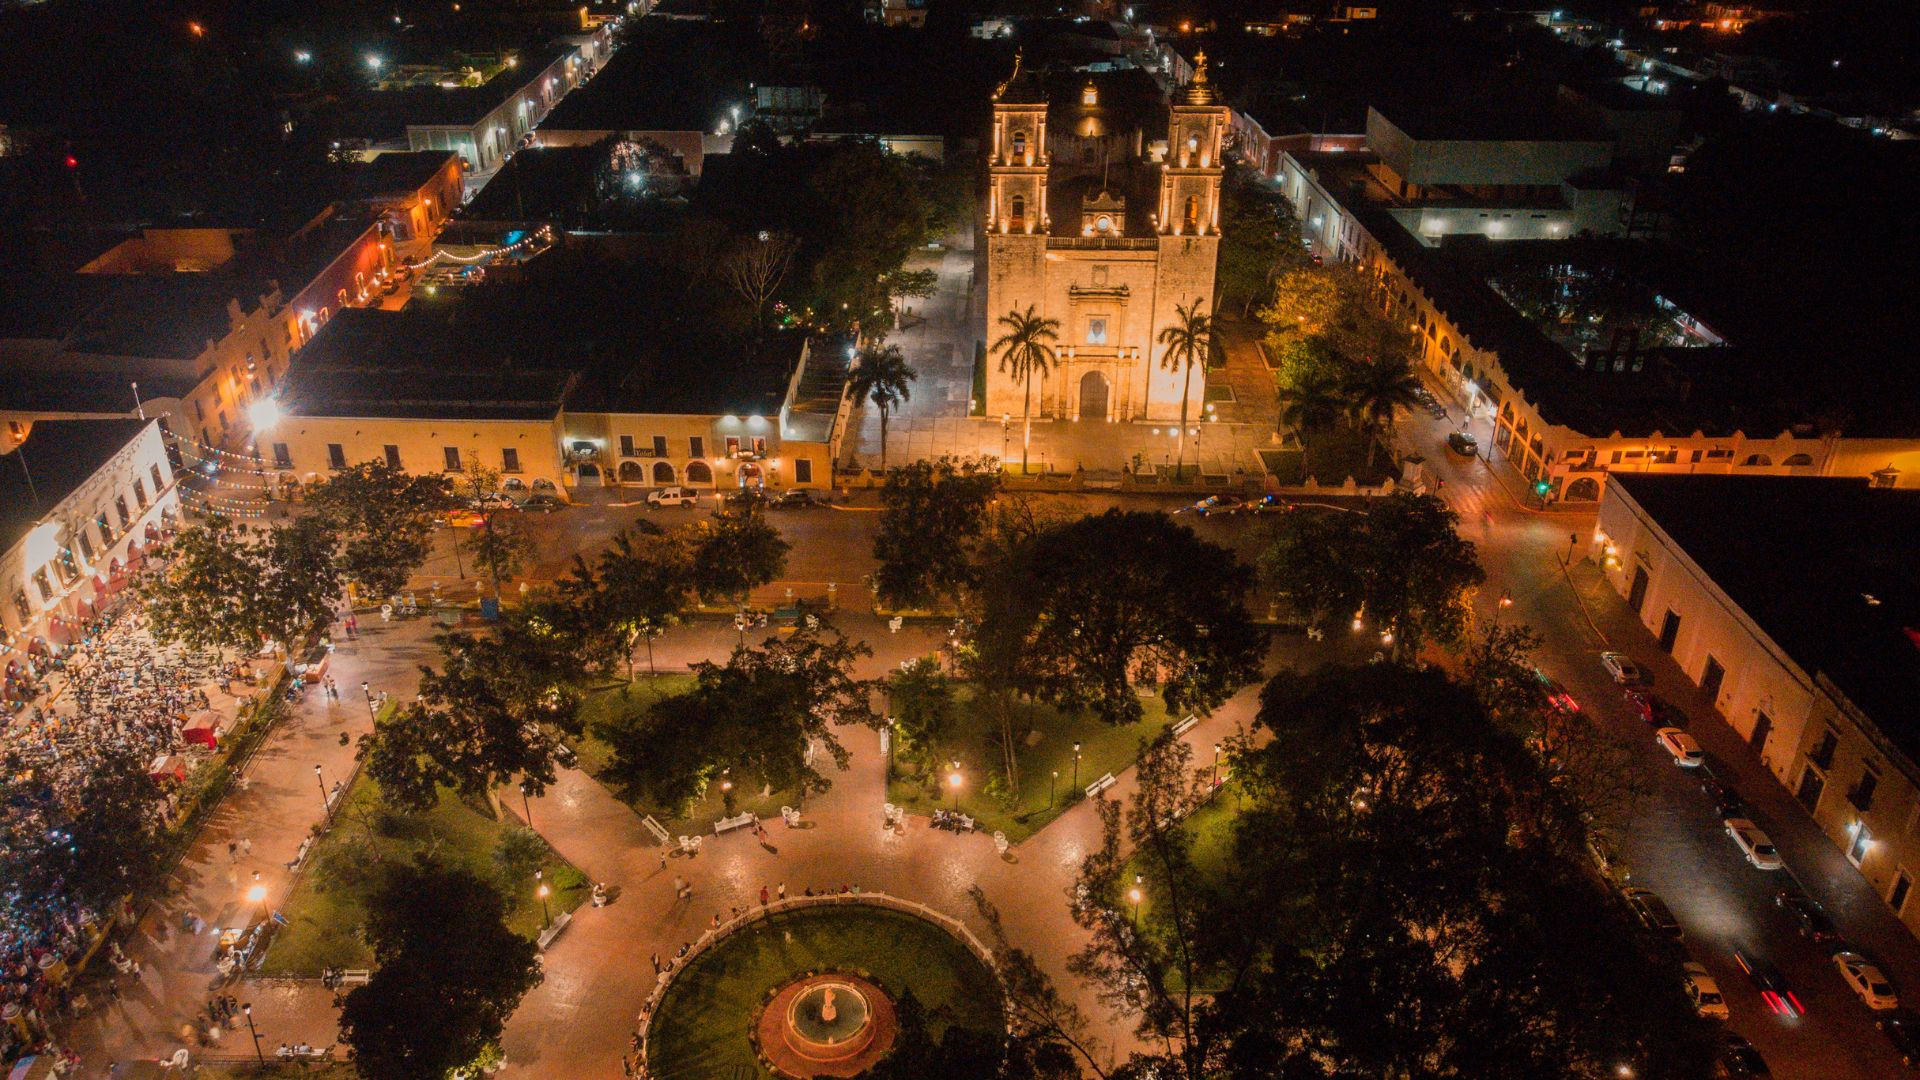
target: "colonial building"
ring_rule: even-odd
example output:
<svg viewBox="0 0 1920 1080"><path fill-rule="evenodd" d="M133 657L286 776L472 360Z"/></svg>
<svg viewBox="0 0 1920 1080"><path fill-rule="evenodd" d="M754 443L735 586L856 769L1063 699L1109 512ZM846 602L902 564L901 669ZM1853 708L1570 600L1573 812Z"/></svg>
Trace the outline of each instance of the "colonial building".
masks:
<svg viewBox="0 0 1920 1080"><path fill-rule="evenodd" d="M157 420L98 419L90 420L44 420L16 425L0 445L0 651L29 652L69 643L79 624L95 615L99 604L125 584L127 573L179 518L179 493Z"/></svg>
<svg viewBox="0 0 1920 1080"><path fill-rule="evenodd" d="M1920 903L1910 902L1920 867L1920 736L1913 705L1920 697L1920 579L1912 553L1920 528L1920 491L1880 489L1864 478L1681 476L1621 474L1606 487L1589 551L1639 620L1701 689L1779 783L1787 788L1907 927L1920 930Z"/></svg>
<svg viewBox="0 0 1920 1080"><path fill-rule="evenodd" d="M1216 102L1202 56L1191 83L1165 105L1150 80L1136 71L1089 77L1074 73L1051 79L1017 71L994 97L985 224L986 336L990 342L1005 332L998 319L1028 309L1058 323L1057 363L1033 379L1032 414L1085 421L1170 420L1180 416L1184 391L1190 417L1205 393L1204 364L1189 373L1163 366L1159 333L1176 321L1175 308L1194 304L1210 313L1217 265L1223 146L1229 126L1229 110ZM985 413L1021 415L1028 389L988 356Z"/></svg>

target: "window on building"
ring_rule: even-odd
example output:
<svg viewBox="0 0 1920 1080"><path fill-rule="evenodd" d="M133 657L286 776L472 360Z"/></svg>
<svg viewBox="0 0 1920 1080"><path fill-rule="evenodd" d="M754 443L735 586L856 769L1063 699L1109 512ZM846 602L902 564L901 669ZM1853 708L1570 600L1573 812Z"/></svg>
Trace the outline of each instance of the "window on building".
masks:
<svg viewBox="0 0 1920 1080"><path fill-rule="evenodd" d="M619 451L622 457L632 457L637 456L634 438L632 435L621 435L619 438Z"/></svg>
<svg viewBox="0 0 1920 1080"><path fill-rule="evenodd" d="M1824 770L1832 767L1839 740L1837 734L1829 728L1823 731L1822 735L1808 755L1808 759Z"/></svg>
<svg viewBox="0 0 1920 1080"><path fill-rule="evenodd" d="M22 622L30 621L33 614L28 595L24 589L16 590L13 600L17 614Z"/></svg>
<svg viewBox="0 0 1920 1080"><path fill-rule="evenodd" d="M1190 196L1186 199L1184 218L1185 228L1197 231L1199 224L1199 200L1197 196Z"/></svg>
<svg viewBox="0 0 1920 1080"><path fill-rule="evenodd" d="M503 448L503 471L510 474L522 472L517 448Z"/></svg>
<svg viewBox="0 0 1920 1080"><path fill-rule="evenodd" d="M62 581L71 584L79 575L79 568L71 548L63 547L60 552L56 564L59 569Z"/></svg>
<svg viewBox="0 0 1920 1080"><path fill-rule="evenodd" d="M668 456L668 441L666 436L656 435L651 437L652 449L652 455L657 458L664 458Z"/></svg>
<svg viewBox="0 0 1920 1080"><path fill-rule="evenodd" d="M274 465L279 468L290 468L292 464L288 444L281 442L274 442L272 446Z"/></svg>
<svg viewBox="0 0 1920 1080"><path fill-rule="evenodd" d="M120 531L123 532L131 527L132 517L128 510L124 496L115 496L115 507L120 527Z"/></svg>
<svg viewBox="0 0 1920 1080"><path fill-rule="evenodd" d="M1015 195L1010 201L1010 215L1012 227L1017 228L1023 228L1025 224L1026 201L1024 196Z"/></svg>
<svg viewBox="0 0 1920 1080"><path fill-rule="evenodd" d="M343 469L347 466L342 444L328 444L327 448L329 467L333 469Z"/></svg>
<svg viewBox="0 0 1920 1080"><path fill-rule="evenodd" d="M1015 131L1012 136L1012 159L1017 160L1024 159L1026 155L1027 139L1025 131Z"/></svg>
<svg viewBox="0 0 1920 1080"><path fill-rule="evenodd" d="M223 434L227 432L230 426L226 412L222 410L217 413L218 425Z"/></svg>
<svg viewBox="0 0 1920 1080"><path fill-rule="evenodd" d="M448 472L457 472L462 469L461 454L457 446L443 446L444 470Z"/></svg>
<svg viewBox="0 0 1920 1080"><path fill-rule="evenodd" d="M133 481L132 486L136 502L143 511L148 506L148 499L144 485L141 479L136 477Z"/></svg>
<svg viewBox="0 0 1920 1080"><path fill-rule="evenodd" d="M753 453L758 456L764 456L767 451L767 443L765 437L754 437L752 441Z"/></svg>
<svg viewBox="0 0 1920 1080"><path fill-rule="evenodd" d="M691 458L697 459L704 458L704 437L695 435L689 437L689 454Z"/></svg>
<svg viewBox="0 0 1920 1080"><path fill-rule="evenodd" d="M1873 839L1870 828L1863 822L1857 822L1854 828L1854 833L1852 841L1847 850L1847 860L1857 867L1861 865L1868 852L1872 849Z"/></svg>
<svg viewBox="0 0 1920 1080"><path fill-rule="evenodd" d="M90 538L85 531L80 531L78 535L78 540L85 559L90 562L94 561L97 556Z"/></svg>
<svg viewBox="0 0 1920 1080"><path fill-rule="evenodd" d="M383 449L386 462L391 468L398 469L403 468L398 445L384 444Z"/></svg>
<svg viewBox="0 0 1920 1080"><path fill-rule="evenodd" d="M114 534L107 516L103 511L97 515L95 523L103 548L110 548L114 541Z"/></svg>
<svg viewBox="0 0 1920 1080"><path fill-rule="evenodd" d="M166 485L164 481L162 472L157 463L150 465L150 476L156 496L161 492L165 490Z"/></svg>
<svg viewBox="0 0 1920 1080"><path fill-rule="evenodd" d="M195 419L197 423L204 423L205 419L203 402L195 399L194 404Z"/></svg>
<svg viewBox="0 0 1920 1080"><path fill-rule="evenodd" d="M43 602L51 601L53 594L52 585L44 567L34 570L32 579Z"/></svg>
<svg viewBox="0 0 1920 1080"><path fill-rule="evenodd" d="M795 483L810 483L813 479L812 460L805 458L800 458L795 460Z"/></svg>
<svg viewBox="0 0 1920 1080"><path fill-rule="evenodd" d="M734 457L739 454L741 446L741 441L739 437L733 436L727 436L725 440L725 446L727 457Z"/></svg>
<svg viewBox="0 0 1920 1080"><path fill-rule="evenodd" d="M1862 814L1870 810L1879 782L1879 776L1870 768L1865 770L1860 778L1848 793L1848 800Z"/></svg>
<svg viewBox="0 0 1920 1080"><path fill-rule="evenodd" d="M1890 886L1887 899L1890 906L1897 915L1903 913L1904 907L1910 895L1912 886L1912 877L1902 868L1896 872Z"/></svg>

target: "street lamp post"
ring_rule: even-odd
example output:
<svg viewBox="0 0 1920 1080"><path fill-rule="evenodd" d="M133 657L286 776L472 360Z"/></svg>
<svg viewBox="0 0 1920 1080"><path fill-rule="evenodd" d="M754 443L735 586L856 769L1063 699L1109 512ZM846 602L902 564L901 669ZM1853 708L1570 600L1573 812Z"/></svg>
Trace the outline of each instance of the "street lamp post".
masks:
<svg viewBox="0 0 1920 1080"><path fill-rule="evenodd" d="M1141 886L1143 879L1142 875L1136 874L1135 882L1128 895L1132 908L1132 923L1137 928L1139 907L1143 897Z"/></svg>
<svg viewBox="0 0 1920 1080"><path fill-rule="evenodd" d="M322 766L316 763L314 770L323 801L323 807L330 827L333 823L333 813L330 799L324 781Z"/></svg>
<svg viewBox="0 0 1920 1080"><path fill-rule="evenodd" d="M540 882L536 886L536 893L541 902L543 914L543 929L551 926L551 919L548 898L550 894L550 888L545 882L540 880L541 872L536 870L536 880Z"/></svg>
<svg viewBox="0 0 1920 1080"><path fill-rule="evenodd" d="M894 774L894 742L897 737L897 725L892 717L886 717L887 729L887 746L886 779L890 782Z"/></svg>
<svg viewBox="0 0 1920 1080"><path fill-rule="evenodd" d="M370 721L377 722L377 714L373 695L371 694L369 682L363 681L362 685L363 695L367 705L369 712Z"/></svg>
<svg viewBox="0 0 1920 1080"><path fill-rule="evenodd" d="M1080 761L1082 744L1076 741L1073 745L1074 756L1073 761L1072 785L1076 790L1079 786L1078 783L1078 769Z"/></svg>
<svg viewBox="0 0 1920 1080"><path fill-rule="evenodd" d="M533 827L528 796L528 786L524 779L519 786L523 797L523 812L527 827L531 830Z"/></svg>
<svg viewBox="0 0 1920 1080"><path fill-rule="evenodd" d="M1058 775L1058 770L1053 770L1050 777L1049 798L1049 810L1055 805L1056 790Z"/></svg>
<svg viewBox="0 0 1920 1080"><path fill-rule="evenodd" d="M1212 787L1218 788L1219 783L1219 774L1220 746L1216 742L1213 746Z"/></svg>
<svg viewBox="0 0 1920 1080"><path fill-rule="evenodd" d="M1566 559L1566 565L1570 568L1578 543L1579 537L1577 533L1570 533L1569 538L1569 550Z"/></svg>
<svg viewBox="0 0 1920 1080"><path fill-rule="evenodd" d="M958 793L963 781L963 776L959 769L959 762L955 761L952 766L953 770L949 775L948 780L951 795L950 807L957 812Z"/></svg>
<svg viewBox="0 0 1920 1080"><path fill-rule="evenodd" d="M264 1055L261 1048L258 1033L251 1018L251 1003L243 1003L242 1011L247 1023L254 1047L256 1051L256 1056L259 1064L264 1066Z"/></svg>

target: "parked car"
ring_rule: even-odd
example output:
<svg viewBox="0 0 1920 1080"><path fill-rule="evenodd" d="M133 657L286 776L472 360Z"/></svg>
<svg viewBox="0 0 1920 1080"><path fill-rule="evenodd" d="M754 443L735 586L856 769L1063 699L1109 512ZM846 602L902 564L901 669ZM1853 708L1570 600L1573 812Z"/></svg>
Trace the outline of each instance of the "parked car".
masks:
<svg viewBox="0 0 1920 1080"><path fill-rule="evenodd" d="M1722 1080L1738 1080L1742 1078L1764 1078L1772 1075L1764 1059L1747 1040L1739 1036L1729 1034L1722 1052L1716 1061L1713 1076Z"/></svg>
<svg viewBox="0 0 1920 1080"><path fill-rule="evenodd" d="M1208 517L1216 515L1230 515L1238 512L1244 508L1245 504L1241 497L1227 494L1206 497L1177 512L1190 512L1202 517Z"/></svg>
<svg viewBox="0 0 1920 1080"><path fill-rule="evenodd" d="M1704 760L1704 752L1695 740L1683 730L1676 728L1662 728L1656 734L1656 742L1673 757L1676 765L1689 768L1699 767Z"/></svg>
<svg viewBox="0 0 1920 1080"><path fill-rule="evenodd" d="M1683 934L1676 918L1660 898L1650 890L1635 888L1626 890L1623 894L1630 908L1641 923L1649 930L1677 941L1682 940Z"/></svg>
<svg viewBox="0 0 1920 1080"><path fill-rule="evenodd" d="M543 493L538 493L531 496L520 504L520 509L527 512L547 514L555 512L566 508L568 504L553 494Z"/></svg>
<svg viewBox="0 0 1920 1080"><path fill-rule="evenodd" d="M1844 982L1870 1009L1879 1011L1896 1010L1899 1004L1897 995L1891 983L1880 969L1865 956L1855 951L1843 950L1834 954L1832 959Z"/></svg>
<svg viewBox="0 0 1920 1080"><path fill-rule="evenodd" d="M770 509L810 509L823 505L804 489L789 489L770 499L768 503Z"/></svg>
<svg viewBox="0 0 1920 1080"><path fill-rule="evenodd" d="M1805 1016L1806 1010L1783 976L1770 962L1743 949L1736 948L1732 953L1736 962L1747 975L1772 1013L1785 1018L1793 1019Z"/></svg>
<svg viewBox="0 0 1920 1080"><path fill-rule="evenodd" d="M1456 431L1448 435L1446 441L1448 448L1455 453L1462 456L1471 457L1476 456L1478 449L1477 441L1473 435L1463 431Z"/></svg>
<svg viewBox="0 0 1920 1080"><path fill-rule="evenodd" d="M1920 1065L1920 1015L1908 1010L1901 1010L1875 1020L1876 1027L1885 1034L1895 1051L1901 1058L1903 1064L1909 1067Z"/></svg>
<svg viewBox="0 0 1920 1080"><path fill-rule="evenodd" d="M1626 686L1642 685L1646 681L1644 674L1631 659L1623 653L1608 651L1600 654L1601 663L1616 683Z"/></svg>
<svg viewBox="0 0 1920 1080"><path fill-rule="evenodd" d="M1663 699L1647 691L1635 690L1626 693L1625 697L1630 708L1644 722L1656 728L1664 727L1687 728L1689 720L1684 712Z"/></svg>
<svg viewBox="0 0 1920 1080"><path fill-rule="evenodd" d="M1268 494L1248 503L1245 510L1252 513L1259 514L1282 513L1292 509L1292 504L1280 495L1274 494Z"/></svg>
<svg viewBox="0 0 1920 1080"><path fill-rule="evenodd" d="M1694 961L1689 961L1682 966L1686 977L1686 992L1698 1015L1708 1018L1724 1020L1729 1018L1729 1009L1715 981L1704 966Z"/></svg>
<svg viewBox="0 0 1920 1080"><path fill-rule="evenodd" d="M1818 902L1795 890L1781 890L1775 897L1776 906L1785 911L1801 936L1816 943L1838 942L1840 936L1829 916Z"/></svg>
<svg viewBox="0 0 1920 1080"><path fill-rule="evenodd" d="M1779 870L1784 868L1784 862L1768 836L1750 819L1734 817L1724 820L1724 828L1751 865L1762 870Z"/></svg>
<svg viewBox="0 0 1920 1080"><path fill-rule="evenodd" d="M647 494L645 501L649 509L675 507L694 508L697 504L697 494L691 490L676 486L671 486L653 490Z"/></svg>
<svg viewBox="0 0 1920 1080"><path fill-rule="evenodd" d="M466 507L471 510L479 511L504 509L509 510L518 508L518 503L504 493L496 492L484 496L471 498L466 501Z"/></svg>
<svg viewBox="0 0 1920 1080"><path fill-rule="evenodd" d="M1744 801L1732 784L1723 778L1720 764L1709 754L1703 754L1703 761L1695 770L1695 776L1704 792L1714 804L1718 815L1723 818L1748 816Z"/></svg>
<svg viewBox="0 0 1920 1080"><path fill-rule="evenodd" d="M1580 711L1580 707L1565 687L1536 667L1532 672L1538 681L1546 704L1551 708L1563 714L1572 714Z"/></svg>
<svg viewBox="0 0 1920 1080"><path fill-rule="evenodd" d="M475 528L480 526L484 520L483 512L472 509L458 509L448 513L447 522L450 527L457 528Z"/></svg>
<svg viewBox="0 0 1920 1080"><path fill-rule="evenodd" d="M1597 831L1590 831L1586 838L1586 849L1591 859L1602 875L1611 878L1625 867L1622 859L1610 840L1603 834Z"/></svg>

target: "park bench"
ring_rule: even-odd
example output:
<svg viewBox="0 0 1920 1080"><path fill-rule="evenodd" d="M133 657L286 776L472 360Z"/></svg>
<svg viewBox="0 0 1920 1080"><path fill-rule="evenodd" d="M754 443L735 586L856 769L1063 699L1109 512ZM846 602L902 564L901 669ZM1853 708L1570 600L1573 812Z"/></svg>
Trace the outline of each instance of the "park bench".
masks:
<svg viewBox="0 0 1920 1080"><path fill-rule="evenodd" d="M1109 772L1092 782L1085 789L1087 798L1091 799L1097 797L1100 793L1116 784L1117 780L1113 773Z"/></svg>
<svg viewBox="0 0 1920 1080"><path fill-rule="evenodd" d="M651 835L655 837L657 841L663 845L667 845L672 842L672 838L668 831L654 819L651 815L643 816L643 825Z"/></svg>
<svg viewBox="0 0 1920 1080"><path fill-rule="evenodd" d="M732 817L721 818L716 820L713 827L716 835L722 834L728 831L753 825L757 819L751 812L743 812Z"/></svg>
<svg viewBox="0 0 1920 1080"><path fill-rule="evenodd" d="M1172 733L1176 738L1181 736L1199 724L1199 719L1197 715L1191 714L1173 726Z"/></svg>
<svg viewBox="0 0 1920 1080"><path fill-rule="evenodd" d="M340 985L345 986L364 986L369 982L371 974L370 969L346 969L340 973Z"/></svg>

